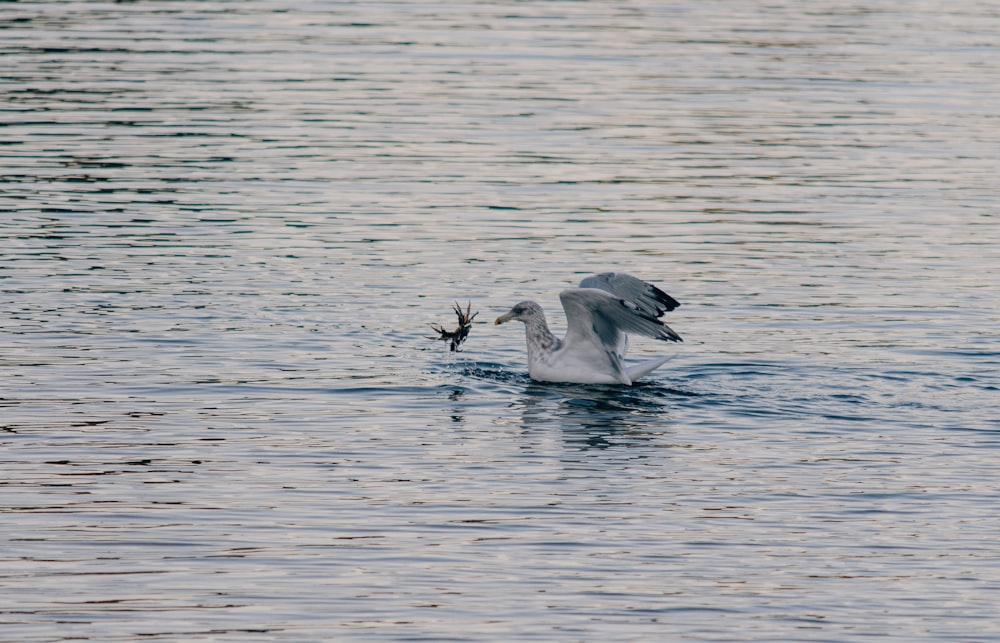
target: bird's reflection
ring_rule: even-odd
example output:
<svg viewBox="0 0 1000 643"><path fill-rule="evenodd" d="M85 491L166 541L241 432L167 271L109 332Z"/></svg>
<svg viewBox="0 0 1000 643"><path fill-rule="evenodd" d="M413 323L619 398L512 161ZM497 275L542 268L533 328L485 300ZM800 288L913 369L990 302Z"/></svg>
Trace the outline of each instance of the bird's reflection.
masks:
<svg viewBox="0 0 1000 643"><path fill-rule="evenodd" d="M529 433L558 427L566 444L579 449L604 449L609 447L648 442L664 432L669 421L663 397L666 392L655 386L643 386L628 388L613 386L547 384L529 383L520 398L511 405L520 412L522 429Z"/></svg>

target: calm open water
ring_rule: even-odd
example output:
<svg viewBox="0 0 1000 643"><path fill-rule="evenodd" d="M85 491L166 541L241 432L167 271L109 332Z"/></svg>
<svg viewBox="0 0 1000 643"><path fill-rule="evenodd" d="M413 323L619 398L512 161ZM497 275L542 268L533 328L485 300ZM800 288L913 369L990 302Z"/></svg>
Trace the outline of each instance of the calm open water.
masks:
<svg viewBox="0 0 1000 643"><path fill-rule="evenodd" d="M0 639L5 641L614 640L1000 641L1000 340L1000 182L1000 7L994 2L538 1L520 2L24 2L0 8L0 459ZM636 388L532 384L526 375L522 328L491 323L519 299L537 298L561 334L558 290L605 269L625 270L655 282L684 304L666 319L687 341L679 346L633 341L637 353L677 352L677 359ZM430 323L454 324L454 300L481 312L462 354L428 339Z"/></svg>

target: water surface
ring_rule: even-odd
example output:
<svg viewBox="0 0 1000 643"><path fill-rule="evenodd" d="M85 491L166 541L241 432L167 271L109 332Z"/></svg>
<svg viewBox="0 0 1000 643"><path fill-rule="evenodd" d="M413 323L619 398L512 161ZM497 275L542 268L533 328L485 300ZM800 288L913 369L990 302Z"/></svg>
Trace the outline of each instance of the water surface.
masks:
<svg viewBox="0 0 1000 643"><path fill-rule="evenodd" d="M278 2L10 3L0 15L0 312L0 425L3 450L0 638L19 641L478 640L995 640L1000 638L997 494L1000 227L995 153L1000 147L1000 13L991 3L685 2L626 2ZM536 384L527 379L521 328L490 321L522 298L537 299L561 331L558 291L606 268L624 270L655 282L683 303L667 320L686 340L680 347L633 341L637 356L676 351L676 359L635 388ZM451 303L469 301L481 314L462 353L428 339L430 323L452 324Z"/></svg>

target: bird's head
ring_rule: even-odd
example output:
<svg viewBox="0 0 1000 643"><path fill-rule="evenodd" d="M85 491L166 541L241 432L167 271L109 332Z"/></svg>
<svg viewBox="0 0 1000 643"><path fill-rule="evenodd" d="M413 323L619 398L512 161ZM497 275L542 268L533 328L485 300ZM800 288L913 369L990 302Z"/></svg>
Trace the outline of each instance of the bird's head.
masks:
<svg viewBox="0 0 1000 643"><path fill-rule="evenodd" d="M522 301L514 306L509 312L499 317L495 321L496 325L502 324L509 321L514 320L526 322L530 319L540 316L544 316L542 309L538 304L532 301Z"/></svg>

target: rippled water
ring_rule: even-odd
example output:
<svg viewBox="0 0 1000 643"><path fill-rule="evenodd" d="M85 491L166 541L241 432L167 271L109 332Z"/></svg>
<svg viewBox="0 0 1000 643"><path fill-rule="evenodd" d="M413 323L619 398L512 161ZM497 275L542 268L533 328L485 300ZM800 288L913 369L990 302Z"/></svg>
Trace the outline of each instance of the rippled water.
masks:
<svg viewBox="0 0 1000 643"><path fill-rule="evenodd" d="M1000 190L996 178L1000 131L1000 11L993 2L539 2L272 2L6 3L0 15L0 314L0 436L2 440L0 638L14 641L445 639L480 640L997 640L998 538ZM683 303L667 320L687 341L678 347L635 341L638 354L675 351L678 358L636 388L541 385L527 379L521 328L489 323L521 298L537 298L561 330L557 291L605 268L625 270L655 282ZM481 312L462 354L428 339L430 323L452 325L454 300Z"/></svg>

